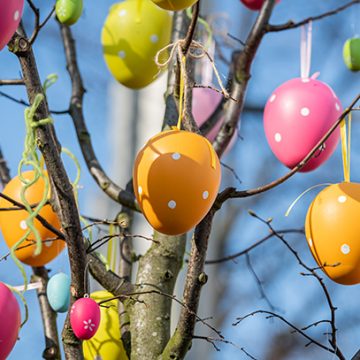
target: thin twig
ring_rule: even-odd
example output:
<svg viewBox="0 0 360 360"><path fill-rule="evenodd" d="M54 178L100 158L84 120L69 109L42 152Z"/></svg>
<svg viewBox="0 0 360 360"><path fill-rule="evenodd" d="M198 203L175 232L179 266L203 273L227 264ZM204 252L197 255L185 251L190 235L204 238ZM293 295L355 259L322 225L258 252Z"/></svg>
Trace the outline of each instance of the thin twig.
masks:
<svg viewBox="0 0 360 360"><path fill-rule="evenodd" d="M0 86L6 86L11 85L9 86L16 85L25 85L23 79L2 79L4 80L0 80Z"/></svg>

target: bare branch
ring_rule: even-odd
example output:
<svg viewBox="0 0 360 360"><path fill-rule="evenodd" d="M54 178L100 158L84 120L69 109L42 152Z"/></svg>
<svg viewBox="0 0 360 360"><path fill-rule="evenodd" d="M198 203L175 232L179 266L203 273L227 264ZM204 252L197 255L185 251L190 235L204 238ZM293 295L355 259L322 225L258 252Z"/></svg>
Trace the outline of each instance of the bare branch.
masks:
<svg viewBox="0 0 360 360"><path fill-rule="evenodd" d="M21 85L25 85L23 79L9 79L7 80L0 80L0 86L4 86Z"/></svg>

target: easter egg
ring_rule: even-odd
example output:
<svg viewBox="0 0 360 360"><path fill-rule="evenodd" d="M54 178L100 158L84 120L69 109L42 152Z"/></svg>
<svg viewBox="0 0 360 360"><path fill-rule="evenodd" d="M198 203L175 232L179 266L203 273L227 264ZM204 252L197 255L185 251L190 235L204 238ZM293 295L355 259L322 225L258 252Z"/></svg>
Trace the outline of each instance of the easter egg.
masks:
<svg viewBox="0 0 360 360"><path fill-rule="evenodd" d="M83 0L57 0L56 3L55 7L56 15L59 21L64 24L68 25L72 25L77 22L80 17L82 13L83 7Z"/></svg>
<svg viewBox="0 0 360 360"><path fill-rule="evenodd" d="M360 69L360 37L355 37L357 38L352 38L347 40L344 45L343 50L343 55L344 61L347 67L352 71L359 71Z"/></svg>
<svg viewBox="0 0 360 360"><path fill-rule="evenodd" d="M127 360L128 358L122 344L120 330L118 307L119 300L111 300L113 301L106 302L103 307L100 307L101 319L99 327L94 337L83 342L84 360L104 359L109 360ZM98 291L91 294L91 298L97 301L105 300L113 297L113 295L106 291Z"/></svg>
<svg viewBox="0 0 360 360"><path fill-rule="evenodd" d="M24 4L24 0L0 0L0 50L4 48L11 39L15 32L21 20Z"/></svg>
<svg viewBox="0 0 360 360"><path fill-rule="evenodd" d="M223 95L211 89L207 88L193 88L192 108L192 112L195 120L198 126L201 127L205 123L215 110L220 103ZM224 119L222 116L219 120L206 136L209 141L212 142L214 141L223 123ZM235 132L230 142L227 147L226 151L229 151L236 141L237 137L237 132Z"/></svg>
<svg viewBox="0 0 360 360"><path fill-rule="evenodd" d="M0 331L0 359L6 359L15 345L17 340L20 327L21 321L20 309L17 301L11 290L4 284L0 282L0 324L1 322Z"/></svg>
<svg viewBox="0 0 360 360"><path fill-rule="evenodd" d="M67 311L69 306L70 300L70 285L71 281L68 275L64 273L58 273L50 278L47 285L47 296L49 303L51 307L54 311L62 313Z"/></svg>
<svg viewBox="0 0 360 360"><path fill-rule="evenodd" d="M308 209L305 228L307 241L313 256L319 266L330 265L322 268L326 275L334 281L341 284L348 285L360 283L360 223L358 217L360 209L360 183L343 182L338 184L330 185L318 194Z"/></svg>
<svg viewBox="0 0 360 360"><path fill-rule="evenodd" d="M266 137L271 149L277 158L285 165L290 168L294 167L304 159L307 155L316 145L341 115L342 111L342 107L340 102L333 90L327 84L315 79L305 79L295 78L284 83L275 90L267 101L264 112L264 125ZM316 168L326 161L333 153L338 142L340 133L338 127L328 139L325 143L314 155L309 161L300 171L310 171Z"/></svg>
<svg viewBox="0 0 360 360"><path fill-rule="evenodd" d="M173 11L177 11L182 10L191 6L195 4L198 0L152 0L155 4L164 9Z"/></svg>
<svg viewBox="0 0 360 360"><path fill-rule="evenodd" d="M252 10L260 10L265 0L241 0L242 3L248 8ZM276 0L276 2L279 2L281 0Z"/></svg>
<svg viewBox="0 0 360 360"><path fill-rule="evenodd" d="M34 225L38 231L43 243L42 252L35 257L34 252L36 248L36 244L30 245L35 241L35 237L32 232L15 253L19 260L28 265L37 267L45 265L57 256L64 249L65 242L61 240L47 241L46 240L56 238L56 235L46 228L36 219L34 219ZM21 239L28 229L26 221L30 214L25 210L13 210L9 211L0 211L0 227L6 244L10 248ZM29 204L36 204L41 201L45 187L43 178L40 178L26 190L25 197ZM21 190L24 186L17 175L3 188L3 193L21 204ZM40 210L39 214L50 224L57 229L60 229L60 223L57 216L48 203ZM12 203L0 197L0 208L10 208L15 206ZM25 179L32 180L34 176L34 171L27 171L22 174Z"/></svg>
<svg viewBox="0 0 360 360"><path fill-rule="evenodd" d="M170 130L158 134L151 138L139 152L136 159L133 174L133 182L136 198L144 215L153 228L162 233L170 235L176 235L184 233L190 230L202 220L210 209L216 198L221 178L221 171L219 159L211 144L206 138L191 132L175 130Z"/></svg>
<svg viewBox="0 0 360 360"><path fill-rule="evenodd" d="M127 87L135 89L145 87L155 80L159 71L154 59L158 51L168 45L170 39L172 19L169 13L153 4L150 0L143 0L139 3L135 0L129 0L113 6L105 22L102 32L102 42L104 58L107 65L111 73L117 81Z"/></svg>
<svg viewBox="0 0 360 360"><path fill-rule="evenodd" d="M96 333L100 323L100 317L101 317L99 305L91 298L80 298L72 305L70 313L70 323L73 331L76 337L82 340L87 340L93 337Z"/></svg>

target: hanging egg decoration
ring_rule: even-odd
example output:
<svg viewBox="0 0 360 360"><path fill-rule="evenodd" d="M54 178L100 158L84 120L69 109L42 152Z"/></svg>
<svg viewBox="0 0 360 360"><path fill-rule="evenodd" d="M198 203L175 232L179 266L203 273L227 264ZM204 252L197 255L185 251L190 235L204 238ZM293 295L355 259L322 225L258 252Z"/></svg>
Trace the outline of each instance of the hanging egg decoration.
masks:
<svg viewBox="0 0 360 360"><path fill-rule="evenodd" d="M69 276L64 273L58 273L50 278L47 285L47 297L50 305L52 309L56 312L62 313L67 311L69 306L70 300L70 286L71 282Z"/></svg>
<svg viewBox="0 0 360 360"><path fill-rule="evenodd" d="M159 69L154 60L157 52L166 46L170 40L172 19L169 13L161 9L155 5L149 0L128 0L114 5L113 5L105 22L102 31L102 42L104 58L107 65L111 73L117 81L127 87L134 89L138 89L146 86L155 80L159 73Z"/></svg>
<svg viewBox="0 0 360 360"><path fill-rule="evenodd" d="M208 119L215 110L220 103L222 99L223 95L211 89L207 88L193 88L192 111L195 121L200 128ZM223 123L224 119L222 116L215 125L206 136L206 137L210 142L214 141ZM227 147L226 151L229 151L235 143L237 138L237 132L235 132L230 142Z"/></svg>
<svg viewBox="0 0 360 360"><path fill-rule="evenodd" d="M241 1L245 6L251 10L256 10L254 11L260 10L265 0L241 0ZM276 3L280 1L281 0L276 0Z"/></svg>
<svg viewBox="0 0 360 360"><path fill-rule="evenodd" d="M100 323L100 317L101 317L99 305L94 300L90 298L85 297L79 299L72 305L70 313L70 322L72 329L74 333L77 338L83 340L87 340L93 337L96 333Z"/></svg>
<svg viewBox="0 0 360 360"><path fill-rule="evenodd" d="M360 223L357 215L360 210L360 183L342 182L342 183L330 185L319 193L310 206L307 213L305 228L307 242L314 258L319 266L327 265L323 269L326 275L334 281L341 284L348 285L360 283L360 245L359 241L360 233Z"/></svg>
<svg viewBox="0 0 360 360"><path fill-rule="evenodd" d="M31 245L32 242L35 242L35 237L32 231L19 250L15 251L15 254L19 260L28 265L37 267L45 265L58 256L65 246L65 242L61 240L57 240L49 241L57 236L46 228L36 219L34 219L34 225L38 231L40 236L43 241L43 246L40 254L36 256L34 254L36 248L35 244ZM0 212L0 227L6 244L10 248L19 241L29 228L26 223L29 213L25 210L14 210ZM37 181L26 190L25 197L29 204L36 204L41 201L45 187L44 180L40 177ZM24 185L17 175L3 188L3 194L22 204L20 193ZM39 214L50 224L56 229L60 229L60 223L57 216L48 203L40 210ZM15 206L12 203L0 197L0 208L10 208ZM21 174L26 179L31 181L34 177L34 171L26 171Z"/></svg>
<svg viewBox="0 0 360 360"><path fill-rule="evenodd" d="M101 319L99 327L94 337L83 342L83 351L85 360L101 359L112 360L127 360L128 358L124 349L121 339L118 308L119 301L115 299L105 303L103 307L100 307ZM96 301L100 301L112 298L113 296L110 292L104 291L98 291L91 294L91 298Z"/></svg>
<svg viewBox="0 0 360 360"><path fill-rule="evenodd" d="M198 0L152 0L155 4L164 9L167 10L175 11L179 11L187 8L190 7L195 4Z"/></svg>
<svg viewBox="0 0 360 360"><path fill-rule="evenodd" d="M0 50L4 48L11 39L19 25L22 16L24 4L24 0L0 0Z"/></svg>
<svg viewBox="0 0 360 360"><path fill-rule="evenodd" d="M275 90L267 101L264 112L264 125L266 137L271 148L276 157L285 165L290 168L293 168L305 158L307 154L311 151L340 116L342 112L342 107L338 98L332 89L326 84L313 78L302 79L300 78L295 78L284 83ZM339 139L340 132L337 128L324 144L300 171L304 172L313 170L322 164L331 156L335 149Z"/></svg>
<svg viewBox="0 0 360 360"><path fill-rule="evenodd" d="M351 71L360 71L360 37L353 37L355 38L348 39L345 43L343 49L343 58L346 65Z"/></svg>
<svg viewBox="0 0 360 360"><path fill-rule="evenodd" d="M81 16L83 8L83 0L57 0L56 2L55 9L56 15L58 19L62 24L71 25L75 24Z"/></svg>
<svg viewBox="0 0 360 360"><path fill-rule="evenodd" d="M221 171L219 159L210 142L204 137L191 132L176 130L170 130L158 134L150 139L137 155L133 172L133 182L136 198L145 217L155 230L168 235L177 235L185 233L190 230L202 220L210 209L217 196L221 178Z"/></svg>
<svg viewBox="0 0 360 360"><path fill-rule="evenodd" d="M16 299L12 292L4 283L0 282L0 325L1 323L0 332L0 359L6 359L14 347L17 340L20 328L21 322L20 308Z"/></svg>

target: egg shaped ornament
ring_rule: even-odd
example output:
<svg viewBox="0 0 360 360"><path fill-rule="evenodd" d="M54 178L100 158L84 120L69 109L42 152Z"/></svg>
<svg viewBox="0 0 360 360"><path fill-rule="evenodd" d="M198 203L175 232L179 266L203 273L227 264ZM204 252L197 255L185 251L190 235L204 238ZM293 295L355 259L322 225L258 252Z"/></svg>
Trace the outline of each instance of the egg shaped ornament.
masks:
<svg viewBox="0 0 360 360"><path fill-rule="evenodd" d="M245 6L251 10L257 11L260 10L265 0L241 0L241 1ZM281 0L276 0L276 4L277 3Z"/></svg>
<svg viewBox="0 0 360 360"><path fill-rule="evenodd" d="M72 305L70 313L70 323L73 331L76 337L82 340L87 340L93 337L96 333L98 329L100 322L101 315L100 312L100 307L97 302L90 298L85 297L79 299Z"/></svg>
<svg viewBox="0 0 360 360"><path fill-rule="evenodd" d="M34 224L43 242L42 252L35 257L34 253L37 245L26 246L16 251L15 254L19 260L28 265L37 267L45 265L58 256L65 246L65 242L61 240L47 241L45 240L52 239L57 236L46 228L35 218ZM6 244L10 248L19 241L28 230L26 222L29 214L26 210L14 210L12 211L4 211L0 212L0 227ZM29 204L36 204L41 201L45 187L44 180L40 177L37 181L26 190L25 197ZM21 203L21 190L24 185L17 175L3 188L3 193L13 199ZM60 230L60 223L57 216L48 203L40 210L39 214L50 224L55 228ZM12 203L0 197L0 208L10 208L15 206ZM26 171L21 174L25 179L32 180L34 177L34 171ZM31 232L27 239L22 245L28 245L31 241L35 241L35 235Z"/></svg>
<svg viewBox="0 0 360 360"><path fill-rule="evenodd" d="M24 0L0 0L0 50L4 48L11 39L15 32L21 20L24 4Z"/></svg>
<svg viewBox="0 0 360 360"><path fill-rule="evenodd" d="M117 299L104 303L105 307L100 307L101 319L99 327L94 337L83 342L83 351L85 360L103 359L110 360L127 360L128 358L122 343L120 329L118 307L119 302ZM97 301L105 300L113 297L112 293L105 291L98 291L91 294L91 298Z"/></svg>
<svg viewBox="0 0 360 360"><path fill-rule="evenodd" d="M47 296L49 303L51 307L54 311L62 313L67 311L69 306L70 300L70 286L71 282L69 276L64 273L58 273L50 278L47 285Z"/></svg>
<svg viewBox="0 0 360 360"><path fill-rule="evenodd" d="M57 0L56 2L55 9L56 15L59 21L64 24L68 25L72 25L76 23L80 17L82 13L83 9L83 0Z"/></svg>
<svg viewBox="0 0 360 360"><path fill-rule="evenodd" d="M108 68L111 73L117 81L128 88L137 89L145 87L154 81L159 73L159 69L155 62L156 53L170 43L172 19L170 13L156 6L149 0L127 0L127 1L113 5L103 27L101 38L103 49L104 58Z"/></svg>
<svg viewBox="0 0 360 360"><path fill-rule="evenodd" d="M5 360L8 356L14 347L17 340L20 328L21 322L21 318L19 305L15 297L12 292L5 284L0 282L0 321L1 325L0 330L0 359Z"/></svg>
<svg viewBox="0 0 360 360"><path fill-rule="evenodd" d="M308 209L305 227L307 242L314 257L319 266L328 265L322 269L330 279L338 283L346 285L350 285L360 283L360 223L358 217L360 209L360 183L343 182L338 184L330 185L318 194Z"/></svg>
<svg viewBox="0 0 360 360"><path fill-rule="evenodd" d="M170 130L158 134L151 138L139 152L136 159L133 174L133 182L135 195L145 217L155 230L168 235L176 235L185 233L190 230L202 220L210 209L217 195L221 178L221 171L219 159L210 142L204 137L191 132L176 130Z"/></svg>
<svg viewBox="0 0 360 360"><path fill-rule="evenodd" d="M155 4L164 9L167 10L175 11L179 11L187 8L190 7L195 4L198 0L152 0Z"/></svg>
<svg viewBox="0 0 360 360"><path fill-rule="evenodd" d="M332 89L326 84L318 80L311 78L302 79L300 78L295 78L284 83L275 90L267 101L264 112L264 125L266 138L275 156L285 165L290 168L293 168L305 158L337 120L342 112L342 107L340 101ZM334 151L339 140L340 134L339 129L336 129L324 144L300 171L304 172L314 170L328 159Z"/></svg>
<svg viewBox="0 0 360 360"><path fill-rule="evenodd" d="M343 58L346 65L351 71L360 71L360 37L356 37L354 38L348 39L345 43L343 49Z"/></svg>

